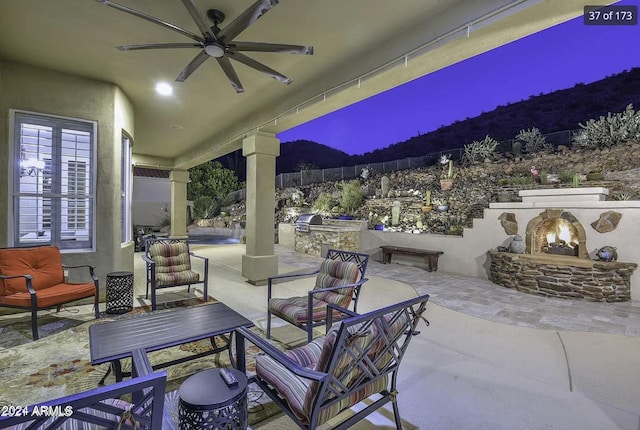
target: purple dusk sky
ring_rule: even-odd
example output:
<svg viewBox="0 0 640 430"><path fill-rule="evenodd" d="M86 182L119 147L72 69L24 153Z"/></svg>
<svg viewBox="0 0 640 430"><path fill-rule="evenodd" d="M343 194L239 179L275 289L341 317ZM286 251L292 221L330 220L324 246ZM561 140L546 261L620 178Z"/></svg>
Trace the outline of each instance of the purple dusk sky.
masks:
<svg viewBox="0 0 640 430"><path fill-rule="evenodd" d="M281 143L305 138L338 149L350 154L360 154L388 146L431 131L455 121L479 115L511 102L525 100L531 96L572 87L578 83L590 83L635 67L640 67L640 26L585 26L581 17L519 40L451 66L360 102L278 134ZM615 5L638 5L639 0L624 0Z"/></svg>

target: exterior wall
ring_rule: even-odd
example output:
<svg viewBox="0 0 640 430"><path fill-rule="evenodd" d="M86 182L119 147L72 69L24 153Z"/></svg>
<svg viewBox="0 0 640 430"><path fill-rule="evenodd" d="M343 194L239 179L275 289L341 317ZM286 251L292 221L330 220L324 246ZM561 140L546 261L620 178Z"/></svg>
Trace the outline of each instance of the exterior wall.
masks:
<svg viewBox="0 0 640 430"><path fill-rule="evenodd" d="M133 108L129 100L115 85L9 61L1 61L0 66L0 148L0 165L8 166L10 145L8 131L9 109L17 109L39 113L97 121L97 153L96 214L95 221L96 235L95 252L68 252L63 255L64 264L94 264L103 286L106 273L116 270L133 270L133 242L121 245L120 214L121 140L121 133L124 129L133 139ZM8 181L5 175L4 186L0 187L0 207L4 208L0 213L0 247L9 245L8 206L9 202Z"/></svg>
<svg viewBox="0 0 640 430"><path fill-rule="evenodd" d="M506 234L498 218L504 212L514 213L518 226L517 234L524 237L528 221L545 210L547 206L514 207L517 203L493 203L490 208L484 210L484 218L474 220L472 229L464 228L463 237L431 234L396 233L367 230L362 232L360 240L360 249L372 254L377 260L381 260L380 246L385 245L404 246L445 251L439 260L439 271L488 279L491 262L487 252L499 246L508 246L512 237ZM637 241L640 236L640 201L603 201L599 202L581 202L551 203L551 207L561 208L572 213L584 227L587 233L586 245L591 259L595 257L595 253L599 248L609 245L617 248L618 262L640 263L640 249L637 245ZM623 214L620 222L614 231L603 234L592 228L590 224L598 219L601 213L610 210ZM637 271L631 277L631 300L640 300L640 275ZM407 262L411 262L411 258L403 257Z"/></svg>
<svg viewBox="0 0 640 430"><path fill-rule="evenodd" d="M168 178L153 178L149 177L135 176L133 182L132 216L134 225L157 225L162 218L169 215L169 210L171 203L171 185Z"/></svg>

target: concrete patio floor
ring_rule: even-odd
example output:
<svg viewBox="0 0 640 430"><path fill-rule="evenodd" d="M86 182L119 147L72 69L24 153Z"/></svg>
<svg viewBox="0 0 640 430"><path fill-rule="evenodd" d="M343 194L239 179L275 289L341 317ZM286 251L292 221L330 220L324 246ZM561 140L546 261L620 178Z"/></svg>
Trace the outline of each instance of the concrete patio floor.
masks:
<svg viewBox="0 0 640 430"><path fill-rule="evenodd" d="M372 260L367 271L370 280L363 288L359 310L364 312L424 293L431 294L427 315L431 327L419 326L421 334L412 341L399 374L399 405L404 427L408 429L487 429L496 430L581 429L607 430L640 428L640 371L637 361L640 356L640 302L613 304L577 302L533 296L502 288L484 280L464 277L398 264L384 265ZM209 295L225 303L263 328L266 316L266 287L247 284L239 273L245 245L195 245L192 250L210 258ZM276 246L281 273L316 268L321 259ZM360 429L394 429L391 409L386 407L353 428ZM139 253L135 256L135 306L145 303L144 265ZM278 295L302 295L312 286L313 278L276 286ZM274 320L274 337L293 345L304 341L304 332L292 336L289 327ZM297 428L288 417L282 415L252 427L264 430ZM159 301L182 297L187 293L183 290L161 290ZM0 318L2 323L17 316ZM202 292L199 286L194 295L201 296Z"/></svg>
<svg viewBox="0 0 640 430"><path fill-rule="evenodd" d="M359 310L367 311L424 293L431 295L427 316L432 325L428 328L421 324L421 334L413 340L399 374L399 406L405 428L434 429L526 429L607 430L640 428L640 370L636 362L640 354L640 303L634 302L614 304L581 302L539 297L509 290L482 279L469 278L398 264L384 265L372 260L366 272L370 280L363 288ZM228 304L260 326L265 327L266 309L266 287L250 285L239 276L243 244L193 248L196 252L210 257L210 295ZM281 273L317 267L321 259L276 246ZM356 429L386 429L394 427L390 407L357 425ZM280 295L302 295L312 286L313 278L277 286ZM261 423L253 428L266 430L297 428L289 418L282 416L273 421ZM279 338L293 345L305 338L301 331L298 339ZM274 336L278 337L278 325L274 319ZM144 284L144 280L137 276L136 285Z"/></svg>

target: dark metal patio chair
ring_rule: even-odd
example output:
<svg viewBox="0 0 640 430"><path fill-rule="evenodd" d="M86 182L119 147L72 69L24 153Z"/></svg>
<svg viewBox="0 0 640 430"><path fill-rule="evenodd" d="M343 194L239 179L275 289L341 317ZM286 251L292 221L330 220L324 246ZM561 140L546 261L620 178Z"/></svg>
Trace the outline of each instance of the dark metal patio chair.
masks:
<svg viewBox="0 0 640 430"><path fill-rule="evenodd" d="M152 310L156 310L156 289L187 285L189 291L192 284L203 284L203 290L204 301L208 301L208 258L197 255L190 251L188 239L168 238L151 238L146 240L145 247L145 253L142 257L146 264L146 297L148 298L150 288L151 292ZM191 256L203 260L203 276L192 269Z"/></svg>
<svg viewBox="0 0 640 430"><path fill-rule="evenodd" d="M426 308L429 296L425 295L361 315L329 304L334 309L350 316L327 330L327 334L301 347L285 352L280 351L269 342L243 327L237 330L237 346L240 351L246 348L245 339L265 352L256 358L256 375L251 378L300 428L312 430L334 418L338 422L333 429L346 429L387 403L392 403L396 427L401 430L402 426L397 401L397 375L400 365L411 339L417 334L416 327ZM338 415L366 399L372 400L367 405L351 414ZM239 368L244 369L245 354L238 357ZM328 310L328 327L331 323L331 314Z"/></svg>
<svg viewBox="0 0 640 430"><path fill-rule="evenodd" d="M368 279L364 277L368 263L369 255L361 253L331 249L327 253L326 259L322 262L319 269L312 272L277 276L268 278L267 330L266 334L269 339L271 335L271 319L274 315L298 327L307 332L308 343L312 340L314 327L324 325L327 318L327 304L334 304L344 308L349 308L353 300L353 311L357 313L357 304L361 287ZM273 285L280 282L292 280L317 275L314 288L308 292L306 297L272 297ZM341 316L337 312L336 317Z"/></svg>
<svg viewBox="0 0 640 430"><path fill-rule="evenodd" d="M34 405L21 409L25 414L14 414L15 416L0 416L0 428L31 429L47 430L52 429L86 429L93 428L116 429L129 429L140 428L170 430L177 430L177 427L164 407L165 401L166 371L154 372L143 349L132 352L132 379ZM131 402L119 399L126 394L131 394ZM55 414L41 412L40 416L35 411L54 411Z"/></svg>

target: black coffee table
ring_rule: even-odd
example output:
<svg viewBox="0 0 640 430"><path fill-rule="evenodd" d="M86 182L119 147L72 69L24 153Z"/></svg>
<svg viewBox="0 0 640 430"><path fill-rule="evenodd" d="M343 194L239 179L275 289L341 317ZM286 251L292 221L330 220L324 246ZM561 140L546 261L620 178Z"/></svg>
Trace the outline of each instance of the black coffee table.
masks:
<svg viewBox="0 0 640 430"><path fill-rule="evenodd" d="M232 333L238 327L252 327L253 323L221 302L192 307L178 308L167 311L153 312L118 320L92 325L89 329L91 363L94 365L112 361L117 381L122 379L120 359L130 357L133 350L140 349L150 352L194 341ZM212 350L153 366L156 368L161 368L219 352L225 349L216 347L212 338ZM244 345L237 342L236 347L237 367L244 371Z"/></svg>

